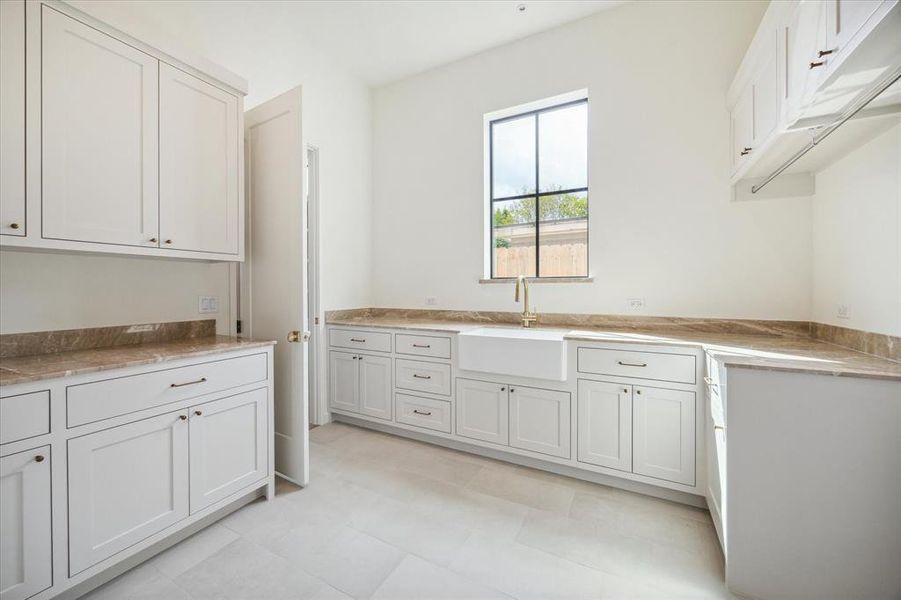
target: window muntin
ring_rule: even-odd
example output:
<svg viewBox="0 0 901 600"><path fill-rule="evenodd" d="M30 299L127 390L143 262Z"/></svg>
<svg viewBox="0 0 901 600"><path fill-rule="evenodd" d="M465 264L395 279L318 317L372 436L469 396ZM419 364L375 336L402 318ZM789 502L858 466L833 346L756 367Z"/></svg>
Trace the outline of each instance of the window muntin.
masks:
<svg viewBox="0 0 901 600"><path fill-rule="evenodd" d="M489 126L490 178L490 226L491 278L511 278L521 275L532 277L588 277L587 98L490 121Z"/></svg>

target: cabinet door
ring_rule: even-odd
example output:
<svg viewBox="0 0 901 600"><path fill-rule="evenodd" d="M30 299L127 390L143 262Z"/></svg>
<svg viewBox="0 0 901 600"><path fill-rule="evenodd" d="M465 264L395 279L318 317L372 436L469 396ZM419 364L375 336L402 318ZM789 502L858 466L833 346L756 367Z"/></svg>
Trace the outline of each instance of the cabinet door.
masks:
<svg viewBox="0 0 901 600"><path fill-rule="evenodd" d="M776 128L779 110L779 97L776 53L777 47L774 39L773 43L767 46L764 58L753 80L753 136L752 147L759 147L770 135Z"/></svg>
<svg viewBox="0 0 901 600"><path fill-rule="evenodd" d="M160 233L164 248L232 254L238 254L238 102L237 97L164 63L160 63Z"/></svg>
<svg viewBox="0 0 901 600"><path fill-rule="evenodd" d="M577 458L580 462L632 472L632 391L629 385L580 379L578 383L577 402Z"/></svg>
<svg viewBox="0 0 901 600"><path fill-rule="evenodd" d="M22 600L52 586L50 447L46 446L4 457L0 461L0 600Z"/></svg>
<svg viewBox="0 0 901 600"><path fill-rule="evenodd" d="M25 4L24 0L7 0L0 3L0 130L2 134L0 138L0 234L25 236Z"/></svg>
<svg viewBox="0 0 901 600"><path fill-rule="evenodd" d="M508 446L509 420L508 416L509 406L507 386L502 384L457 378L456 413L456 433L461 436Z"/></svg>
<svg viewBox="0 0 901 600"><path fill-rule="evenodd" d="M886 0L826 0L826 47L837 53L842 51L847 44Z"/></svg>
<svg viewBox="0 0 901 600"><path fill-rule="evenodd" d="M158 60L65 15L45 5L42 9L42 237L136 246L157 246L158 232Z"/></svg>
<svg viewBox="0 0 901 600"><path fill-rule="evenodd" d="M819 50L826 50L825 29L825 5L821 2L800 2L789 20L785 33L785 79L783 83L785 87L785 101L783 113L787 125L791 125L799 119L805 107L809 104L819 85L821 76L832 56L819 57ZM820 62L825 63L820 66L810 66Z"/></svg>
<svg viewBox="0 0 901 600"><path fill-rule="evenodd" d="M733 172L737 171L746 161L747 157L753 149L752 145L753 131L753 88L750 84L741 94L731 113L732 159Z"/></svg>
<svg viewBox="0 0 901 600"><path fill-rule="evenodd" d="M639 474L693 486L695 480L695 394L691 392L658 388L634 386L633 399L633 472Z"/></svg>
<svg viewBox="0 0 901 600"><path fill-rule="evenodd" d="M266 477L268 471L267 432L267 408L268 390L264 388L191 407L190 414L190 504L192 513L201 510Z"/></svg>
<svg viewBox="0 0 901 600"><path fill-rule="evenodd" d="M509 424L510 446L518 448L564 458L570 457L570 394L565 392L518 386L512 386L509 392Z"/></svg>
<svg viewBox="0 0 901 600"><path fill-rule="evenodd" d="M365 355L359 359L360 380L359 413L388 420L392 420L392 377L391 358Z"/></svg>
<svg viewBox="0 0 901 600"><path fill-rule="evenodd" d="M112 428L69 440L68 447L69 541L69 567L71 576L164 529L188 516L188 430L187 411L179 411Z"/></svg>
<svg viewBox="0 0 901 600"><path fill-rule="evenodd" d="M354 412L360 412L360 402L358 356L350 353L330 351L329 356L329 403L334 408Z"/></svg>

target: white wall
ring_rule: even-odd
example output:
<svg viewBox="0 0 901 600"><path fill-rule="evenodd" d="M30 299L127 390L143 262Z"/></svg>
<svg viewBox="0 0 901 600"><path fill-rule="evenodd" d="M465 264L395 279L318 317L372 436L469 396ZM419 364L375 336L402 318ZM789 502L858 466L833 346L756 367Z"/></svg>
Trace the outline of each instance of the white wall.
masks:
<svg viewBox="0 0 901 600"><path fill-rule="evenodd" d="M813 273L812 320L824 323L879 333L901 336L901 125L897 125L818 174L816 178L816 195L813 205ZM837 318L839 304L849 305L849 318Z"/></svg>
<svg viewBox="0 0 901 600"><path fill-rule="evenodd" d="M590 95L590 268L594 284L543 284L533 291L539 312L626 313L626 298L646 298L645 314L745 318L808 319L810 306L810 200L729 202L729 124L724 95L767 3L648 2L631 4L527 38L373 91L374 301L378 307L423 307L425 296L437 296L438 308L515 310L511 286L477 283L484 272L482 114L586 87Z"/></svg>
<svg viewBox="0 0 901 600"><path fill-rule="evenodd" d="M229 315L231 296L228 264L177 260L9 251L0 253L0 333L12 333L155 322L217 318L217 333L229 333ZM220 310L217 315L198 314L198 295L210 295L219 297Z"/></svg>
<svg viewBox="0 0 901 600"><path fill-rule="evenodd" d="M330 309L370 305L370 88L290 32L290 24L270 18L277 5L269 5L269 11L255 11L251 3L211 2L194 3L78 0L69 3L127 32L150 29L248 79L250 92L244 102L247 109L298 85L303 85L304 103L303 125L306 142L320 148L321 244L321 308ZM197 290L215 290L220 297L220 331L227 332L225 310L228 266L205 263L71 255L66 257L3 251L2 258L0 333L197 318ZM58 292L56 300L43 298L50 291ZM48 307L40 315L36 307Z"/></svg>

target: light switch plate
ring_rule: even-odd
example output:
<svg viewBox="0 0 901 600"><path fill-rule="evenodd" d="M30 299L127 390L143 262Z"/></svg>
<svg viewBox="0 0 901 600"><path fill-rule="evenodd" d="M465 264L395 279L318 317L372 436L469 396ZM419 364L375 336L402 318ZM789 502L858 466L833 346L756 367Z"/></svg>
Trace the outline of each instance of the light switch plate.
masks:
<svg viewBox="0 0 901 600"><path fill-rule="evenodd" d="M630 310L643 310L645 307L645 298L627 298L627 305Z"/></svg>
<svg viewBox="0 0 901 600"><path fill-rule="evenodd" d="M198 296L198 312L201 314L213 314L218 313L219 309L218 302L218 298L214 296Z"/></svg>
<svg viewBox="0 0 901 600"><path fill-rule="evenodd" d="M839 304L837 307L837 318L844 319L850 319L850 313L851 307L847 304Z"/></svg>

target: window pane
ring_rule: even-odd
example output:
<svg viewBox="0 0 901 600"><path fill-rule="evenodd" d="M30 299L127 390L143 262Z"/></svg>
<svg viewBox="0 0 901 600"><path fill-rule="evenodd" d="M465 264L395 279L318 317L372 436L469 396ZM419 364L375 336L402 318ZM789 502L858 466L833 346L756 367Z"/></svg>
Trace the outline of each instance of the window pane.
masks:
<svg viewBox="0 0 901 600"><path fill-rule="evenodd" d="M492 124L492 158L493 180L493 198L497 198L521 195L535 192L535 115L524 117Z"/></svg>
<svg viewBox="0 0 901 600"><path fill-rule="evenodd" d="M582 103L539 114L539 177L540 191L544 192L587 187L587 103Z"/></svg>
<svg viewBox="0 0 901 600"><path fill-rule="evenodd" d="M492 245L493 277L498 278L524 276L534 277L536 268L535 202L534 198L496 202L492 206L493 213L492 224Z"/></svg>
<svg viewBox="0 0 901 600"><path fill-rule="evenodd" d="M541 197L539 207L541 218L539 225L540 255L539 277L582 277L588 275L588 200L587 191L568 194Z"/></svg>

